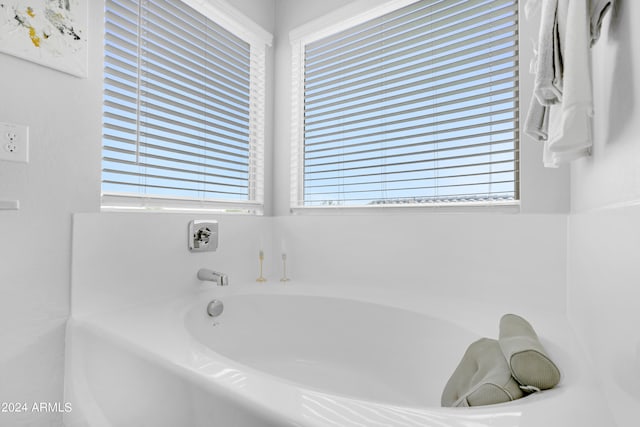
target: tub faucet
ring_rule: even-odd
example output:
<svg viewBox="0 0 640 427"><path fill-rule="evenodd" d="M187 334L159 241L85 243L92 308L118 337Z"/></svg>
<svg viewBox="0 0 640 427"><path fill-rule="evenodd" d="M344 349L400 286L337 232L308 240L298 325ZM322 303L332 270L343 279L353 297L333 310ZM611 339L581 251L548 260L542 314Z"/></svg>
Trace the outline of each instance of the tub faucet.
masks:
<svg viewBox="0 0 640 427"><path fill-rule="evenodd" d="M206 281L211 281L215 282L218 286L228 286L228 275L208 269L202 268L198 270L197 275L198 279Z"/></svg>

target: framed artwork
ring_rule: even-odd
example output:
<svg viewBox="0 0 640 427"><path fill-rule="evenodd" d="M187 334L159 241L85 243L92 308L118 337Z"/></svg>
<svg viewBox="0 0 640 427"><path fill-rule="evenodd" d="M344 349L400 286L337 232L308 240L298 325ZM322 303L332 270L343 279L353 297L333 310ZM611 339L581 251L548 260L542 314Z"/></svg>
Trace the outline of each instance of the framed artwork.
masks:
<svg viewBox="0 0 640 427"><path fill-rule="evenodd" d="M0 0L0 52L12 55L80 77L87 77L87 26L88 0Z"/></svg>

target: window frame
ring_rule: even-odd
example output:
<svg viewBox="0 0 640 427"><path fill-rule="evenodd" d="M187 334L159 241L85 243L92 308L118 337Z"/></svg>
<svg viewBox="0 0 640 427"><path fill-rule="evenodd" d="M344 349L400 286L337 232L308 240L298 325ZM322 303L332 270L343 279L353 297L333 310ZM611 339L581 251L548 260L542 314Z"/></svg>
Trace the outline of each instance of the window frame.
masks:
<svg viewBox="0 0 640 427"><path fill-rule="evenodd" d="M515 168L513 184L515 196L513 200L500 200L453 202L409 203L395 203L391 204L314 206L305 205L304 194L304 164L305 160L304 121L304 83L305 75L304 62L306 45L372 20L417 2L421 0L358 0L330 14L292 30L289 35L292 53L291 60L291 115L290 154L291 158L290 181L290 210L295 213L346 210L350 212L392 211L405 212L409 210L417 210L460 211L495 210L503 212L519 212L522 199L520 173L520 158L519 81L519 49L516 44L515 96L514 121L516 125L513 151Z"/></svg>
<svg viewBox="0 0 640 427"><path fill-rule="evenodd" d="M250 108L248 124L249 134L248 176L247 180L248 200L211 199L173 195L148 195L105 191L103 185L103 167L101 161L101 211L181 212L216 212L264 214L265 154L266 81L266 49L272 45L273 36L257 24L223 0L177 0L188 6L246 43L250 46L250 67L249 102ZM105 60L103 68L107 65L106 49L107 29L105 24ZM105 20L109 3L105 2ZM104 140L101 152L104 157ZM144 0L132 0L137 3ZM139 83L138 90L140 91L142 87ZM103 105L107 99L105 94ZM143 177L144 173L138 175Z"/></svg>

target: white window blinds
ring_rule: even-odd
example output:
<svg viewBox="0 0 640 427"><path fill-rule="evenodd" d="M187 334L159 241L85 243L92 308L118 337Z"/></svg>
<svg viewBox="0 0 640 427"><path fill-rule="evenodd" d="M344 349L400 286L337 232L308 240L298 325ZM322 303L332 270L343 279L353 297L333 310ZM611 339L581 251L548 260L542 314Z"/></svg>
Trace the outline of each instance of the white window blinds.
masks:
<svg viewBox="0 0 640 427"><path fill-rule="evenodd" d="M330 206L449 203L495 203L518 200L518 19L517 0L425 0L416 2L322 38L294 40L294 73L301 82L293 85L294 111L293 142L293 206Z"/></svg>
<svg viewBox="0 0 640 427"><path fill-rule="evenodd" d="M249 209L260 209L263 201L264 67L265 46L245 41L179 0L106 0L106 14L102 181L103 205L119 205L177 207L245 206Z"/></svg>

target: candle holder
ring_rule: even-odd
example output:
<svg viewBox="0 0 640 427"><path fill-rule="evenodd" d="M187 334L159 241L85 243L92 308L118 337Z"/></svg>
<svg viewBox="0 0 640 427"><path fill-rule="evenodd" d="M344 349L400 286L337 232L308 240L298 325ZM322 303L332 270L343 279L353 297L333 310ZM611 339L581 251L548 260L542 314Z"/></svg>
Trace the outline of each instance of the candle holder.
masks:
<svg viewBox="0 0 640 427"><path fill-rule="evenodd" d="M286 263L287 259L287 257L285 253L284 252L282 255L283 274L282 278L279 280L282 282L287 282L291 280L287 277Z"/></svg>
<svg viewBox="0 0 640 427"><path fill-rule="evenodd" d="M259 256L259 276L256 280L256 282L265 282L268 280L264 277L263 276L263 270L264 252L261 250L260 249Z"/></svg>

